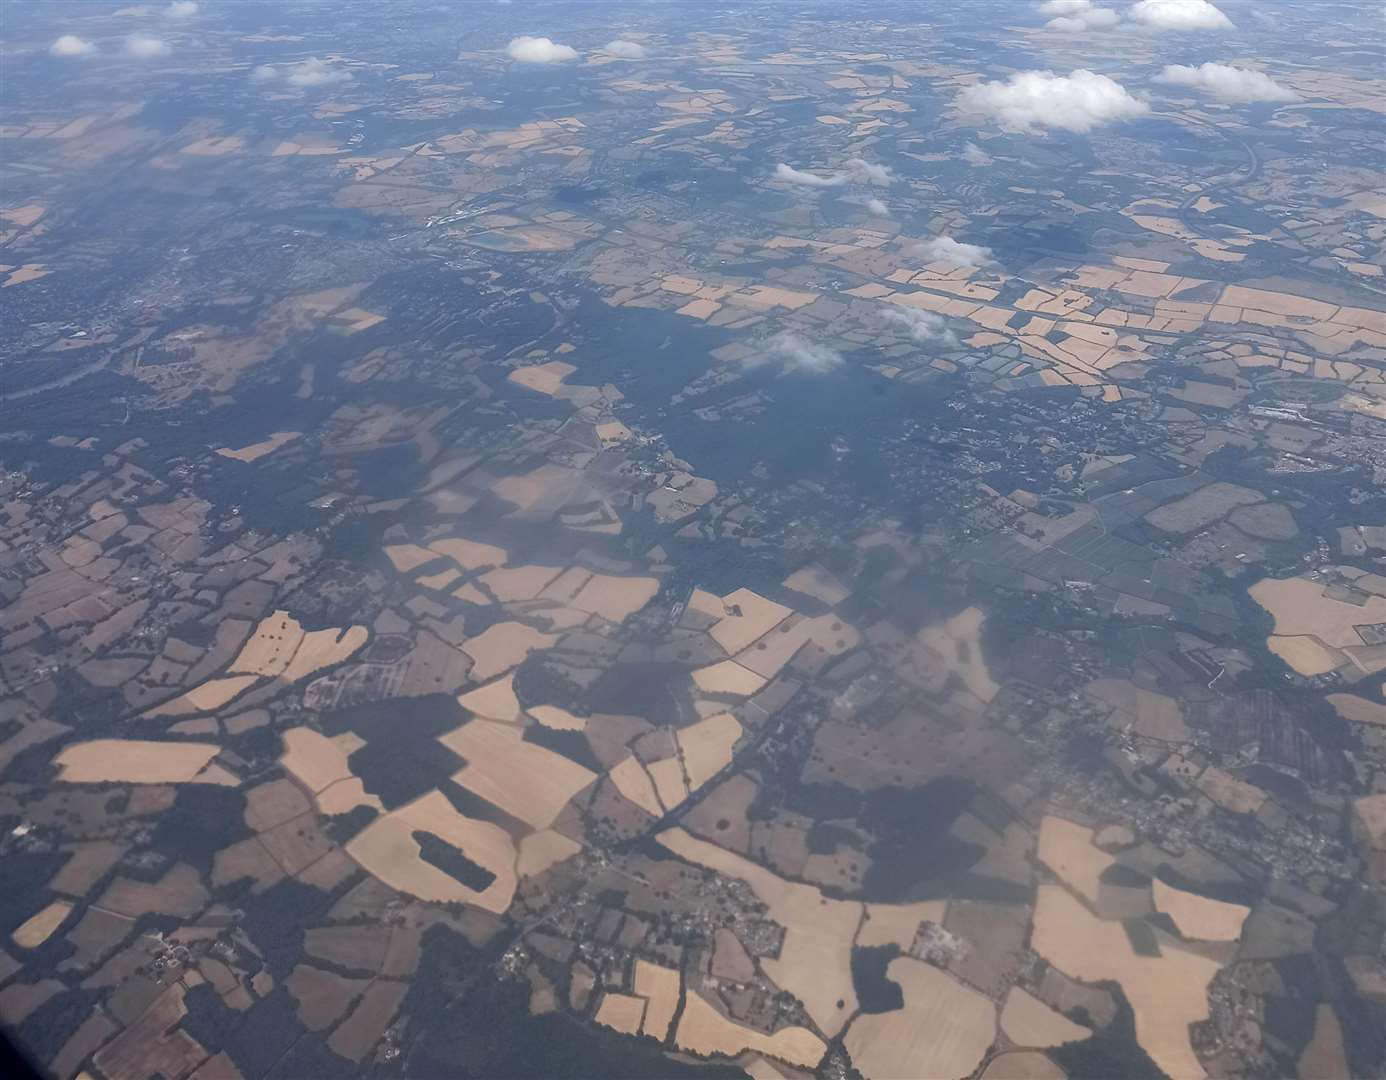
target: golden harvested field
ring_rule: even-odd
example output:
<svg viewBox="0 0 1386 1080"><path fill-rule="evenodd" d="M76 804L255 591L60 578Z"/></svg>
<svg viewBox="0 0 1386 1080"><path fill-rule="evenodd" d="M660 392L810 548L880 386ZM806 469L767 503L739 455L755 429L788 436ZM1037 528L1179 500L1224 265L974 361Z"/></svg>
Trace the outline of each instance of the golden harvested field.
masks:
<svg viewBox="0 0 1386 1080"><path fill-rule="evenodd" d="M1298 1075L1306 1080L1313 1078L1343 1077L1352 1075L1346 1059L1344 1040L1341 1026L1331 1006L1321 1002L1316 1009L1313 1036L1300 1055L1298 1066Z"/></svg>
<svg viewBox="0 0 1386 1080"><path fill-rule="evenodd" d="M1299 674L1308 677L1326 674L1345 665L1346 657L1340 652L1323 645L1318 639L1307 636L1294 636L1274 635L1267 639L1268 650L1280 657L1286 664Z"/></svg>
<svg viewBox="0 0 1386 1080"><path fill-rule="evenodd" d="M1160 937L1161 956L1147 957L1136 955L1120 922L1099 920L1061 886L1045 884L1038 887L1031 948L1068 976L1086 981L1116 980L1134 1010L1137 1039L1156 1064L1175 1080L1206 1075L1190 1044L1189 1025L1208 1017L1207 988L1220 967L1217 962L1178 947L1166 937Z"/></svg>
<svg viewBox="0 0 1386 1080"><path fill-rule="evenodd" d="M460 571L454 567L450 567L436 573L421 576L415 579L417 584L424 588L441 591L446 589L462 576Z"/></svg>
<svg viewBox="0 0 1386 1080"><path fill-rule="evenodd" d="M6 288L42 278L52 272L39 264L25 264L17 269L10 271L2 287Z"/></svg>
<svg viewBox="0 0 1386 1080"><path fill-rule="evenodd" d="M626 441L632 437L633 433L622 422L613 420L597 425L595 430L598 437L604 445Z"/></svg>
<svg viewBox="0 0 1386 1080"><path fill-rule="evenodd" d="M829 605L834 607L850 595L849 590L828 571L820 565L812 564L793 573L781 583L787 588L816 598Z"/></svg>
<svg viewBox="0 0 1386 1080"><path fill-rule="evenodd" d="M14 930L11 937L15 945L27 949L36 948L48 939L64 921L73 909L73 904L67 901L57 900L50 903Z"/></svg>
<svg viewBox="0 0 1386 1080"><path fill-rule="evenodd" d="M628 755L609 771L608 776L622 796L655 818L663 817L664 812L652 781L642 764L632 755Z"/></svg>
<svg viewBox="0 0 1386 1080"><path fill-rule="evenodd" d="M542 725L552 730L577 731L584 731L587 725L586 717L577 716L557 706L547 705L534 706L528 710L528 715Z"/></svg>
<svg viewBox="0 0 1386 1080"><path fill-rule="evenodd" d="M458 704L468 711L489 719L512 723L520 718L522 710L513 688L513 673L457 696Z"/></svg>
<svg viewBox="0 0 1386 1080"><path fill-rule="evenodd" d="M523 739L523 730L517 726L477 719L439 737L439 741L467 761L467 765L453 776L454 781L535 829L543 829L552 825L572 797L596 780L596 774L568 758Z"/></svg>
<svg viewBox="0 0 1386 1080"><path fill-rule="evenodd" d="M643 1033L661 1041L666 1037L678 1005L680 988L680 975L678 970L657 965L638 958L635 964L633 986L635 993L647 999L642 1028Z"/></svg>
<svg viewBox="0 0 1386 1080"><path fill-rule="evenodd" d="M948 904L941 899L898 905L869 903L855 940L857 947L881 946L893 943L907 952L913 942L919 923L928 920L942 925Z"/></svg>
<svg viewBox="0 0 1386 1080"><path fill-rule="evenodd" d="M1386 726L1386 706L1355 695L1340 693L1328 695L1328 700L1339 716L1351 722L1379 726Z"/></svg>
<svg viewBox="0 0 1386 1080"><path fill-rule="evenodd" d="M837 1034L858 1006L850 971L850 953L863 914L860 902L828 899L816 887L787 881L751 861L708 842L696 839L678 827L658 834L660 844L690 862L745 881L769 909L769 917L786 929L779 957L761 959L762 969L778 986L798 996L818 1027L830 1036Z"/></svg>
<svg viewBox="0 0 1386 1080"><path fill-rule="evenodd" d="M689 785L695 791L731 762L733 748L742 732L741 725L731 713L721 713L679 730L677 736Z"/></svg>
<svg viewBox="0 0 1386 1080"><path fill-rule="evenodd" d="M696 686L706 693L736 696L749 696L760 690L768 680L730 659L693 671L692 676Z"/></svg>
<svg viewBox="0 0 1386 1080"><path fill-rule="evenodd" d="M509 907L516 885L516 852L508 835L496 825L461 816L443 793L435 791L377 818L346 845L346 852L364 869L390 887L429 902L470 904L499 915ZM411 834L415 831L428 831L451 845L495 876L491 884L481 891L471 889L421 858L419 846Z"/></svg>
<svg viewBox="0 0 1386 1080"><path fill-rule="evenodd" d="M522 514L541 503L552 506L572 491L579 475L575 470L564 466L548 463L537 467L528 473L503 477L492 485L491 490L496 496L516 506L515 514Z"/></svg>
<svg viewBox="0 0 1386 1080"><path fill-rule="evenodd" d="M514 369L508 375L509 381L526 388L553 397L561 390L564 379L578 369L574 366L562 361L555 360L546 363Z"/></svg>
<svg viewBox="0 0 1386 1080"><path fill-rule="evenodd" d="M814 1068L828 1048L816 1034L802 1027L785 1027L771 1035L740 1025L721 1014L699 993L690 987L685 996L685 1003L675 1039L679 1047L690 1052L705 1055L735 1056L747 1050L752 1050L803 1068Z"/></svg>
<svg viewBox="0 0 1386 1080"><path fill-rule="evenodd" d="M992 678L982 653L981 630L986 615L979 608L971 607L940 624L922 629L918 635L921 642L941 655L948 666L959 675L972 693L984 703L989 703L1000 689Z"/></svg>
<svg viewBox="0 0 1386 1080"><path fill-rule="evenodd" d="M273 615L263 618L230 667L230 671L243 671L269 678L280 678L287 682L295 682L327 667L348 659L370 640L370 632L364 627L350 627L343 632L336 629L318 629L306 634L296 618L284 611L274 611Z"/></svg>
<svg viewBox="0 0 1386 1080"><path fill-rule="evenodd" d="M481 575L478 580L498 601L509 602L533 599L561 572L562 568L528 565L519 567L493 569Z"/></svg>
<svg viewBox="0 0 1386 1080"><path fill-rule="evenodd" d="M1251 910L1246 906L1211 899L1170 886L1157 878L1152 881L1152 892L1156 909L1170 916L1179 931L1185 938L1212 941L1235 941L1240 938L1243 925Z"/></svg>
<svg viewBox="0 0 1386 1080"><path fill-rule="evenodd" d="M551 600L566 605L571 605L573 600L593 576L593 572L581 566L571 566L556 577L540 594L540 599Z"/></svg>
<svg viewBox="0 0 1386 1080"><path fill-rule="evenodd" d="M516 873L521 877L537 876L554 865L578 853L582 846L568 837L551 829L545 829L525 836L520 842Z"/></svg>
<svg viewBox="0 0 1386 1080"><path fill-rule="evenodd" d="M475 661L470 678L484 681L512 669L522 662L532 650L550 648L558 638L518 622L495 623L478 635L466 641L461 648Z"/></svg>
<svg viewBox="0 0 1386 1080"><path fill-rule="evenodd" d="M13 224L26 228L40 219L45 212L46 208L38 204L30 204L11 209L0 211L0 218Z"/></svg>
<svg viewBox="0 0 1386 1080"><path fill-rule="evenodd" d="M571 605L579 610L594 614L613 622L619 623L645 606L657 593L659 586L658 580L652 577L625 577L597 574L593 574L572 599Z"/></svg>
<svg viewBox="0 0 1386 1080"><path fill-rule="evenodd" d="M352 774L348 761L348 753L335 741L307 727L286 729L282 734L285 749L279 763L312 794L320 812L330 815L346 812L358 805L366 805L381 809L381 804L377 796L365 792L361 780Z"/></svg>
<svg viewBox="0 0 1386 1080"><path fill-rule="evenodd" d="M1020 1046L1047 1048L1087 1038L1091 1033L1090 1029L1074 1023L1019 986L1012 986L1005 1001L1000 1020L1002 1030L1013 1043Z"/></svg>
<svg viewBox="0 0 1386 1080"><path fill-rule="evenodd" d="M862 1074L875 1080L906 1080L910 1078L965 1078L976 1070L995 1038L996 1010L993 1002L932 965L908 956L891 960L886 977L900 985L905 1003L902 1009L884 1013L860 1015L844 1036L844 1043Z"/></svg>
<svg viewBox="0 0 1386 1080"><path fill-rule="evenodd" d="M285 749L280 764L311 792L316 794L335 782L353 776L347 761L347 754L331 739L307 727L286 729L281 735Z"/></svg>
<svg viewBox="0 0 1386 1080"><path fill-rule="evenodd" d="M736 662L766 679L775 677L805 644L812 642L830 656L839 655L857 646L861 640L860 635L854 628L832 614L811 618L803 618L793 614L736 656Z"/></svg>
<svg viewBox="0 0 1386 1080"><path fill-rule="evenodd" d="M267 439L238 449L220 448L215 452L220 456L247 463L253 462L271 453L302 435L302 432L276 432Z"/></svg>
<svg viewBox="0 0 1386 1080"><path fill-rule="evenodd" d="M157 784L193 782L221 749L217 745L204 743L108 739L100 739L68 745L55 757L55 763L62 768L57 780L68 783L124 783Z"/></svg>
<svg viewBox="0 0 1386 1080"><path fill-rule="evenodd" d="M741 588L721 598L724 609L719 620L709 631L711 637L730 655L738 653L769 631L792 613L791 609L760 596L748 589Z"/></svg>
<svg viewBox="0 0 1386 1080"><path fill-rule="evenodd" d="M169 715L176 716L198 712L211 711L222 707L258 681L260 677L252 674L216 678L203 683L186 693L150 710L148 715L155 716Z"/></svg>
<svg viewBox="0 0 1386 1080"><path fill-rule="evenodd" d="M278 676L287 668L304 636L301 625L285 611L279 610L262 620L229 668L232 673L249 673L270 677Z"/></svg>
<svg viewBox="0 0 1386 1080"><path fill-rule="evenodd" d="M366 627L357 625L341 630L331 628L306 633L289 663L279 677L286 682L295 682L325 668L347 660L364 646L369 639L369 632Z"/></svg>
<svg viewBox="0 0 1386 1080"><path fill-rule="evenodd" d="M603 995L595 1016L596 1022L624 1034L633 1035L639 1034L646 1007L646 1001L641 997L612 992L608 992Z"/></svg>
<svg viewBox="0 0 1386 1080"><path fill-rule="evenodd" d="M683 802L689 794L681 764L677 758L671 757L648 763L645 768L653 782L658 799L666 811L672 810Z"/></svg>
<svg viewBox="0 0 1386 1080"><path fill-rule="evenodd" d="M437 558L438 553L414 544L395 544L385 546L384 552L397 572L407 573Z"/></svg>
<svg viewBox="0 0 1386 1080"><path fill-rule="evenodd" d="M1330 650L1359 648L1364 644L1354 626L1386 622L1386 597L1371 595L1360 605L1334 599L1325 595L1325 583L1303 577L1285 579L1267 578L1250 587L1250 595L1274 617L1274 634L1267 646L1303 676L1322 674L1343 664L1344 658ZM1375 664L1363 669L1375 669Z"/></svg>
<svg viewBox="0 0 1386 1080"><path fill-rule="evenodd" d="M474 570L494 566L503 566L508 558L507 550L492 545L457 537L436 541L430 544L428 550L451 559L466 570Z"/></svg>
<svg viewBox="0 0 1386 1080"><path fill-rule="evenodd" d="M1100 876L1115 860L1092 844L1093 831L1066 819L1047 814L1041 822L1036 857L1061 880L1093 904L1097 902L1100 889Z"/></svg>

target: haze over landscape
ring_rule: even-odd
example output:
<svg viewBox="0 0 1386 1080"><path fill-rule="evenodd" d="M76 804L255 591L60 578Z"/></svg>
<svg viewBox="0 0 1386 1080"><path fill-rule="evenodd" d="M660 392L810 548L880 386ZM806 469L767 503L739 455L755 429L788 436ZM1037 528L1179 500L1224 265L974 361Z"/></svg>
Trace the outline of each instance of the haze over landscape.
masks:
<svg viewBox="0 0 1386 1080"><path fill-rule="evenodd" d="M11 0L0 45L0 1026L40 1076L85 1080L507 1077L1072 1080L1386 1077L1386 15L1378 0L971 0L967 3L438 2Z"/></svg>

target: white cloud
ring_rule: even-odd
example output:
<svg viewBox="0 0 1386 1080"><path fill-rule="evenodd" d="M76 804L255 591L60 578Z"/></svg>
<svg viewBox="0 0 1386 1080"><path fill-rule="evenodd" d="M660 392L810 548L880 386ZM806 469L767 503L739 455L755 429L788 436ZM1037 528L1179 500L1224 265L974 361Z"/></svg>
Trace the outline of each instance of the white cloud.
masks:
<svg viewBox="0 0 1386 1080"><path fill-rule="evenodd" d="M859 158L854 158L847 161L846 172L849 180L853 182L881 186L889 186L895 179L889 168L883 165L871 163Z"/></svg>
<svg viewBox="0 0 1386 1080"><path fill-rule="evenodd" d="M1181 65L1168 65L1154 81L1204 90L1220 100L1231 102L1266 102L1299 100L1298 95L1261 72L1223 64L1208 62L1197 67Z"/></svg>
<svg viewBox="0 0 1386 1080"><path fill-rule="evenodd" d="M868 198L865 204L869 212L875 215L884 217L889 216L889 210L886 204L881 200L877 198Z"/></svg>
<svg viewBox="0 0 1386 1080"><path fill-rule="evenodd" d="M507 55L514 60L527 63L544 64L568 61L577 58L578 53L571 47L553 42L549 37L519 36L511 40L506 49Z"/></svg>
<svg viewBox="0 0 1386 1080"><path fill-rule="evenodd" d="M809 374L822 374L841 366L844 362L840 353L830 347L810 341L793 332L785 331L772 337L767 343L765 359L759 362L777 361L785 372L795 372Z"/></svg>
<svg viewBox="0 0 1386 1080"><path fill-rule="evenodd" d="M353 80L350 72L333 67L317 57L311 57L289 68L285 79L289 85L302 88L343 83Z"/></svg>
<svg viewBox="0 0 1386 1080"><path fill-rule="evenodd" d="M197 14L200 6L193 0L174 0L165 11L169 17L178 19L189 18Z"/></svg>
<svg viewBox="0 0 1386 1080"><path fill-rule="evenodd" d="M845 182L843 174L835 174L825 177L809 172L796 169L786 163L778 163L775 170L775 177L788 183L804 186L825 188L839 186Z"/></svg>
<svg viewBox="0 0 1386 1080"><path fill-rule="evenodd" d="M1094 7L1091 0L1049 0L1038 7L1041 14L1055 16L1045 25L1048 29L1072 33L1077 33L1092 29L1110 28L1120 22L1120 15L1113 9Z"/></svg>
<svg viewBox="0 0 1386 1080"><path fill-rule="evenodd" d="M612 56L624 59L643 59L646 55L646 50L644 46L636 42L619 39L609 42L605 47L605 51Z"/></svg>
<svg viewBox="0 0 1386 1080"><path fill-rule="evenodd" d="M1085 133L1102 124L1141 116L1148 112L1148 105L1134 97L1119 83L1106 76L1079 68L1067 76L1059 76L1050 71L1028 71L1012 75L1007 82L984 82L965 88L956 100L961 113L990 118L1007 131L1030 132L1043 127Z"/></svg>
<svg viewBox="0 0 1386 1080"><path fill-rule="evenodd" d="M848 161L843 169L825 176L797 169L785 163L777 164L774 175L777 179L796 185L821 188L831 188L853 183L881 186L888 186L895 178L888 167L866 161L860 158L853 158Z"/></svg>
<svg viewBox="0 0 1386 1080"><path fill-rule="evenodd" d="M68 34L59 37L51 44L49 51L52 56L65 58L89 56L97 52L96 46L92 43L77 36Z"/></svg>
<svg viewBox="0 0 1386 1080"><path fill-rule="evenodd" d="M992 158L988 153L976 144L969 141L965 146L961 154L962 159L971 166L984 166L992 163Z"/></svg>
<svg viewBox="0 0 1386 1080"><path fill-rule="evenodd" d="M939 314L901 305L886 304L882 306L880 313L882 320L888 324L903 328L914 342L921 344L935 342L950 346L957 344L956 336L947 326L943 317Z"/></svg>
<svg viewBox="0 0 1386 1080"><path fill-rule="evenodd" d="M155 37L140 33L135 33L128 36L125 40L125 52L130 56L143 59L166 55L170 53L171 49L167 42Z"/></svg>
<svg viewBox="0 0 1386 1080"><path fill-rule="evenodd" d="M1231 29L1234 25L1224 13L1208 0L1138 0L1127 13L1130 19L1154 29L1181 31Z"/></svg>
<svg viewBox="0 0 1386 1080"><path fill-rule="evenodd" d="M946 261L960 267L978 268L994 261L992 249L985 246L956 241L952 237L940 236L915 246L912 253L930 261Z"/></svg>
<svg viewBox="0 0 1386 1080"><path fill-rule="evenodd" d="M266 82L275 80L278 76L279 72L273 67L269 65L257 65L251 72L251 79L258 82Z"/></svg>

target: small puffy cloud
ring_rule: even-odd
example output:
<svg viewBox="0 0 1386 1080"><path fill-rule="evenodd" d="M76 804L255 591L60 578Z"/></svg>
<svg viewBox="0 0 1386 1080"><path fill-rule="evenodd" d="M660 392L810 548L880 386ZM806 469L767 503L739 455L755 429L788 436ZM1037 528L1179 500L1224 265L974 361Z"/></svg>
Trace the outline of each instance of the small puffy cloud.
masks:
<svg viewBox="0 0 1386 1080"><path fill-rule="evenodd" d="M1196 67L1181 65L1167 65L1156 79L1157 82L1200 89L1223 101L1232 102L1255 102L1298 101L1298 95L1261 72L1218 63L1208 62Z"/></svg>
<svg viewBox="0 0 1386 1080"><path fill-rule="evenodd" d="M351 72L333 66L317 57L311 57L296 64L280 67L268 65L259 65L252 69L250 76L253 81L264 83L273 82L282 78L287 85L298 89L338 84L352 81Z"/></svg>
<svg viewBox="0 0 1386 1080"><path fill-rule="evenodd" d="M285 80L288 85L298 88L305 88L344 83L352 80L352 75L347 71L337 68L316 57L311 57L298 64L290 66L285 73Z"/></svg>
<svg viewBox="0 0 1386 1080"><path fill-rule="evenodd" d="M931 343L939 343L948 346L957 345L956 336L947 326L943 317L939 314L910 307L888 304L883 306L880 314L883 322L903 329L913 341L920 344Z"/></svg>
<svg viewBox="0 0 1386 1080"><path fill-rule="evenodd" d="M973 166L984 166L993 163L990 155L975 143L969 141L965 145L961 154L962 160Z"/></svg>
<svg viewBox="0 0 1386 1080"><path fill-rule="evenodd" d="M166 13L170 18L181 19L189 18L197 14L200 6L193 0L174 0L166 9Z"/></svg>
<svg viewBox="0 0 1386 1080"><path fill-rule="evenodd" d="M1014 74L1005 82L984 82L964 88L956 101L961 113L992 119L1007 131L1030 132L1046 127L1084 133L1103 124L1142 116L1149 111L1148 105L1131 95L1121 84L1106 76L1079 68L1066 77L1048 71L1028 71Z"/></svg>
<svg viewBox="0 0 1386 1080"><path fill-rule="evenodd" d="M831 188L853 183L881 186L888 186L895 178L888 167L866 161L860 158L849 159L843 169L825 176L797 169L785 163L777 164L774 174L776 178L785 182L801 186L821 188Z"/></svg>
<svg viewBox="0 0 1386 1080"><path fill-rule="evenodd" d="M127 55L142 59L168 55L171 51L171 47L163 40L146 34L135 33L128 36L125 40L125 51Z"/></svg>
<svg viewBox="0 0 1386 1080"><path fill-rule="evenodd" d="M812 342L793 332L785 331L772 337L767 343L765 359L760 362L777 362L786 373L822 374L841 366L844 362L841 354L828 346Z"/></svg>
<svg viewBox="0 0 1386 1080"><path fill-rule="evenodd" d="M97 52L96 46L92 43L75 35L66 34L59 37L50 45L49 51L52 56L65 58L90 56Z"/></svg>
<svg viewBox="0 0 1386 1080"><path fill-rule="evenodd" d="M860 158L852 158L847 163L845 173L849 181L859 183L881 186L889 186L895 178L887 166L872 163Z"/></svg>
<svg viewBox="0 0 1386 1080"><path fill-rule="evenodd" d="M940 236L918 245L913 249L913 253L931 262L938 261L945 261L957 266L977 268L994 262L992 249L985 246L956 241L952 237Z"/></svg>
<svg viewBox="0 0 1386 1080"><path fill-rule="evenodd" d="M884 217L889 215L889 209L883 201L877 198L868 198L865 204L869 212L875 215Z"/></svg>
<svg viewBox="0 0 1386 1080"><path fill-rule="evenodd" d="M1161 30L1183 31L1232 29L1234 25L1224 13L1208 0L1138 0L1127 13L1130 19L1145 26Z"/></svg>
<svg viewBox="0 0 1386 1080"><path fill-rule="evenodd" d="M796 169L786 163L778 163L774 174L775 178L795 185L824 188L841 186L845 181L843 174L834 174L825 177L809 172Z"/></svg>
<svg viewBox="0 0 1386 1080"><path fill-rule="evenodd" d="M636 42L620 39L609 42L605 47L605 51L612 56L624 59L643 59L646 55L646 50L644 46Z"/></svg>
<svg viewBox="0 0 1386 1080"><path fill-rule="evenodd" d="M547 37L521 36L511 39L505 51L511 59L526 63L545 64L569 61L577 58L578 54L572 47L556 43Z"/></svg>
<svg viewBox="0 0 1386 1080"><path fill-rule="evenodd" d="M1079 33L1089 29L1109 28L1120 22L1120 15L1112 9L1095 7L1091 0L1049 0L1038 7L1041 14L1054 16L1045 26L1049 29L1071 33Z"/></svg>

